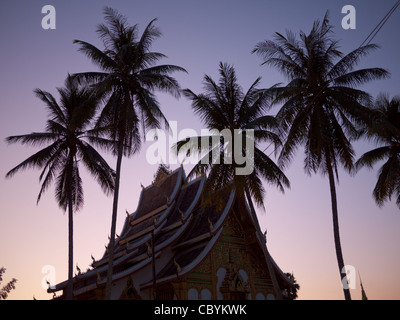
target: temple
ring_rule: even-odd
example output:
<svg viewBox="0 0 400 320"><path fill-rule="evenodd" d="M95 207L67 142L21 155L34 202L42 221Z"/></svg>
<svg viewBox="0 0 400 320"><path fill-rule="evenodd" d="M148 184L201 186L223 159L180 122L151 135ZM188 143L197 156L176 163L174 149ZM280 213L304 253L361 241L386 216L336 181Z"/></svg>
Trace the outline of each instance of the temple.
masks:
<svg viewBox="0 0 400 320"><path fill-rule="evenodd" d="M294 285L290 277L281 270L270 256L266 246L266 238L260 229L256 215L247 203L240 203L233 191L217 204L203 206L201 198L205 183L205 177L200 177L189 182L182 167L172 171L161 165L152 184L142 190L136 212L127 215L123 228L115 243L112 283L112 299L214 299L223 300L266 299L289 299ZM109 256L107 247L103 257L97 261L93 259L92 268L84 273L79 272L74 278L73 299L91 300L104 298ZM51 293L62 292L55 299L64 299L67 286L67 280L47 290Z"/></svg>

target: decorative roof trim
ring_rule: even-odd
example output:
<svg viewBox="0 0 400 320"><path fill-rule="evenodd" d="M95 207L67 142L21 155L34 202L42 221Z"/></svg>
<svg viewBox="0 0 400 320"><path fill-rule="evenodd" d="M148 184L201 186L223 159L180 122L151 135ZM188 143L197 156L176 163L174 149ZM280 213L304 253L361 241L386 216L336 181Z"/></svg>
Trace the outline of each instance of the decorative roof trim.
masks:
<svg viewBox="0 0 400 320"><path fill-rule="evenodd" d="M177 231L169 238L163 242L155 246L154 250L157 251L161 250L172 243L173 242L178 238L180 237L190 223L193 217L194 216L190 214L196 206L201 196L205 182L205 180L203 177L199 179L202 179L197 191L196 195L194 199L189 207L184 213L185 218L186 220L185 221ZM198 180L198 179L192 181L184 188L186 188L190 185ZM169 230L169 226L167 229L163 229L162 231L166 231Z"/></svg>
<svg viewBox="0 0 400 320"><path fill-rule="evenodd" d="M122 278L127 276L148 264L152 262L152 258L151 256L144 260L143 260L134 266L128 269L118 273L112 275L112 281L116 281ZM98 281L97 282L76 290L74 290L74 296L76 296L84 293L99 287L101 287L105 286L107 281L107 277L105 277ZM160 254L156 254L155 256L156 260L158 258Z"/></svg>
<svg viewBox="0 0 400 320"><path fill-rule="evenodd" d="M131 220L130 225L130 226L134 226L144 221L161 212L169 207L169 205L167 204L165 204L161 206L160 207L149 212L137 219Z"/></svg>
<svg viewBox="0 0 400 320"><path fill-rule="evenodd" d="M180 189L182 185L183 179L183 168L179 167L179 168L172 172L171 175L173 175L177 170L179 171L178 175L177 182L169 200L168 202L167 200L168 205L172 204L172 203L175 199L178 194L178 192Z"/></svg>
<svg viewBox="0 0 400 320"><path fill-rule="evenodd" d="M206 177L200 177L188 183L186 187L185 188L189 187L192 184L198 181L199 178L201 181L199 186L195 197L191 204L188 208L185 213L185 216L193 211L196 205L197 205L203 191L206 179L204 178Z"/></svg>
<svg viewBox="0 0 400 320"><path fill-rule="evenodd" d="M186 266L179 272L179 276L184 275L189 272L199 264L209 252L213 247L220 235L223 229L222 227L225 220L227 216L233 205L235 197L235 190L232 191L222 214L216 223L213 231L199 236L195 238L197 240L193 243L212 237L208 243L200 254L190 263ZM177 275L171 275L157 280L157 283L160 283L174 279ZM152 283L147 283L140 285L141 289L145 288L152 284ZM185 242L187 244L194 239L191 239Z"/></svg>
<svg viewBox="0 0 400 320"><path fill-rule="evenodd" d="M104 266L94 268L94 269L90 270L87 272L77 276L76 277L77 280L80 280L92 277L92 276L96 276L97 273L102 273L106 271L108 267L108 265L102 265ZM132 251L124 255L116 260L114 260L114 266L118 266L119 265L123 262L136 254L138 250L137 249L133 249ZM68 280L65 280L65 281L58 284L53 288L50 288L46 291L50 293L58 291L66 287L68 283Z"/></svg>
<svg viewBox="0 0 400 320"><path fill-rule="evenodd" d="M255 212L253 213L248 203L247 199L246 198L245 205L246 203L246 208L250 217L251 220L256 230L256 238L264 255L265 259L271 258L270 259L271 261L275 270L278 274L281 277L287 282L291 285L293 285L293 283L284 273L279 267L272 257L267 248L265 241L266 241L263 234L262 234L260 226L257 218Z"/></svg>
<svg viewBox="0 0 400 320"><path fill-rule="evenodd" d="M216 242L220 235L222 231L222 227L211 239L200 254L193 261L187 265L179 272L178 276L182 276L190 272L194 268L205 258ZM177 276L175 274L159 279L157 279L156 283L159 284L176 279ZM152 285L152 281L150 282L144 283L139 286L141 290Z"/></svg>

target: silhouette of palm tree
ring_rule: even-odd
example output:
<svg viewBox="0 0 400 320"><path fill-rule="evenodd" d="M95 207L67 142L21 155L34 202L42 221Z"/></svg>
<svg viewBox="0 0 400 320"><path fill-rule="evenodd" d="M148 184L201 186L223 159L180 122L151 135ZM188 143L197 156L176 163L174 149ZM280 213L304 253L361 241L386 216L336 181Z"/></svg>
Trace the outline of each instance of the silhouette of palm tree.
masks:
<svg viewBox="0 0 400 320"><path fill-rule="evenodd" d="M264 208L263 201L265 192L262 182L262 177L269 183L275 185L283 192L285 187L290 187L290 182L282 171L264 152L259 149L259 142L270 142L279 147L281 142L277 134L272 131L276 129L275 117L263 115L268 110L273 90L266 90L256 89L262 79L258 77L245 94L237 81L235 69L227 64L220 63L219 67L220 79L218 83L208 76L204 76L204 93L196 94L188 89L183 91L184 95L192 101L192 108L212 134L208 136L191 137L178 142L175 147L182 153L205 153L187 176L189 177L201 174L208 174L205 187L204 200L205 205L223 200L225 194L234 189L239 200L244 204L246 197L252 214L256 214L251 200L254 199L258 206ZM268 267L276 293L280 298L280 291L269 254L266 249ZM238 154L255 165L251 173L237 174L237 169L242 169L244 165L242 160L238 161L237 156ZM224 136L231 136L231 140L226 141ZM220 158L219 162L214 161L216 156ZM253 150L249 148L249 144L254 146ZM235 140L242 140L238 145ZM240 150L235 150L239 146Z"/></svg>
<svg viewBox="0 0 400 320"><path fill-rule="evenodd" d="M283 133L286 137L279 159L280 166L284 168L291 162L299 145L304 145L305 156L304 163L305 171L309 174L319 172L328 176L330 185L333 220L335 247L339 270L341 276L344 265L340 238L335 180L338 176L338 168L339 164L349 171L353 168L354 152L350 142L360 136L359 127L367 113L365 105L370 102L370 94L355 88L360 85L376 79L381 79L388 76L388 72L381 68L372 68L353 70L359 59L378 47L373 44L362 46L346 55L342 54L338 49L338 42L330 37L332 32L327 13L322 22L315 21L312 29L308 35L301 31L298 39L292 32L288 31L287 36L277 33L274 41L268 40L257 44L253 52L261 56L264 60L263 64L267 64L277 68L288 78L289 82L286 86L280 89L276 102L283 104L277 115ZM351 298L349 289L343 288L346 300Z"/></svg>
<svg viewBox="0 0 400 320"><path fill-rule="evenodd" d="M79 171L79 162L83 164L97 181L105 193L111 193L114 187L114 172L102 157L89 142L105 144L105 140L99 142L96 136L96 130L90 129L90 124L95 112L99 97L94 96L87 88L80 88L69 75L65 82L65 88L57 88L60 96L60 104L50 93L38 89L34 91L37 97L45 103L49 112L49 116L45 132L36 132L24 135L12 136L5 139L10 143L20 143L26 145L45 147L22 162L7 173L6 177L9 178L19 171L31 168L43 169L40 175L41 187L37 200L39 202L43 194L54 181L55 185L55 196L58 204L65 212L68 208L68 236L69 240L68 259L68 278L67 299L72 299L73 261L73 213L81 209L84 202L82 182Z"/></svg>
<svg viewBox="0 0 400 320"><path fill-rule="evenodd" d="M88 56L102 70L98 72L88 72L75 74L74 77L96 87L98 91L105 94L104 98L106 102L98 120L98 126L108 128L108 136L116 142L113 152L117 157L116 174L110 240L109 247L109 261L105 297L108 301L111 296L111 281L113 265L115 231L116 227L120 180L121 166L123 156L130 156L139 150L141 145L140 126L144 131L149 128L159 128L162 122L167 126L167 122L161 110L158 102L153 92L158 89L179 97L180 93L180 88L177 82L170 74L177 71L187 71L180 67L172 65L154 65L161 59L166 57L163 53L149 51L153 40L161 36L160 30L154 26L155 19L148 24L140 37L138 35L138 25L129 26L125 17L120 14L114 9L106 7L104 11L106 23L98 25L97 32L105 47L104 52L85 41L75 40L80 46L79 50Z"/></svg>
<svg viewBox="0 0 400 320"><path fill-rule="evenodd" d="M379 94L371 108L371 120L368 124L367 129L367 135L378 143L383 145L363 154L355 165L357 171L364 166L371 168L378 162L382 160L386 160L379 170L379 174L377 182L373 191L373 196L376 202L379 206L383 206L384 202L391 199L393 195L396 197L396 204L400 209L400 96L395 96L391 100L387 94Z"/></svg>

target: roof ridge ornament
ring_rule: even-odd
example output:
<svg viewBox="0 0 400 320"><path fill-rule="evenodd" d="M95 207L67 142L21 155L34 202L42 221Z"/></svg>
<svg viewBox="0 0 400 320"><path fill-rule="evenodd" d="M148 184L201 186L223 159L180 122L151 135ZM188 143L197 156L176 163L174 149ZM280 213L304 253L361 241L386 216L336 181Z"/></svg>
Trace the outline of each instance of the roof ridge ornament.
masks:
<svg viewBox="0 0 400 320"><path fill-rule="evenodd" d="M178 276L180 272L181 274L181 268L179 264L177 262L175 258L174 259L173 261L177 269L176 272L177 270L177 274Z"/></svg>
<svg viewBox="0 0 400 320"><path fill-rule="evenodd" d="M160 187L167 178L171 175L171 171L168 166L164 164L160 164L160 165L155 175L154 176L154 180L152 184L153 185L155 186Z"/></svg>
<svg viewBox="0 0 400 320"><path fill-rule="evenodd" d="M152 250L151 246L147 240L146 243L145 243L147 247L147 254L150 258L152 251Z"/></svg>
<svg viewBox="0 0 400 320"><path fill-rule="evenodd" d="M185 218L185 214L179 207L178 210L181 216L181 217L182 222Z"/></svg>
<svg viewBox="0 0 400 320"><path fill-rule="evenodd" d="M208 216L208 220L210 232L211 234L212 232L214 228L214 227L209 217Z"/></svg>
<svg viewBox="0 0 400 320"><path fill-rule="evenodd" d="M78 262L76 265L77 272L78 270L78 275L81 275L81 270L78 266Z"/></svg>
<svg viewBox="0 0 400 320"><path fill-rule="evenodd" d="M127 220L128 218L128 225L130 223L132 218L131 217L130 213L126 210Z"/></svg>

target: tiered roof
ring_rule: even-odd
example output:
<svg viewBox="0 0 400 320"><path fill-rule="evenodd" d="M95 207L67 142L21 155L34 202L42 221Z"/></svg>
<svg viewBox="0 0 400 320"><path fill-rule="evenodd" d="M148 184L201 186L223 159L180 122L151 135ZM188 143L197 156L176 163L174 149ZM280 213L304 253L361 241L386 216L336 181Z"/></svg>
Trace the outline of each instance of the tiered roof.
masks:
<svg viewBox="0 0 400 320"><path fill-rule="evenodd" d="M171 281L192 271L207 255L213 247L220 235L225 221L235 202L235 191L230 192L221 204L203 207L200 202L205 183L205 177L200 177L188 183L182 167L170 172L164 167L160 167L153 184L143 189L141 193L137 209L134 213L127 215L124 226L120 235L115 241L113 272L113 283L122 279L136 274L141 276L133 277L136 291L140 292L153 285L152 267L153 255L158 264L156 273L157 285ZM75 276L73 294L75 298L93 290L105 286L109 256L107 248L102 258L92 263L93 270ZM255 237L267 260L269 255L266 249L264 236L261 232L255 214L247 207L242 220L249 224L256 233ZM290 282L284 274L272 260L276 274L280 281ZM54 292L67 288L67 280L47 291ZM150 298L142 294L141 298Z"/></svg>

